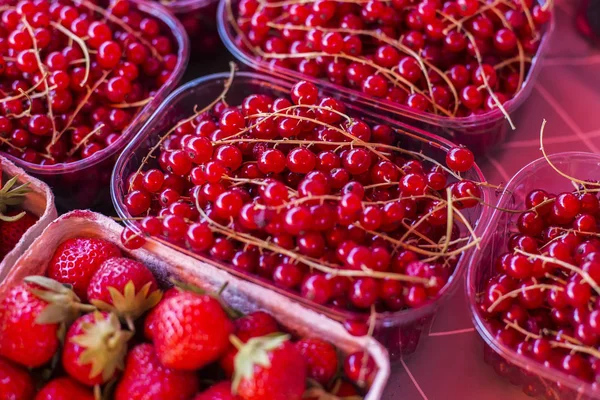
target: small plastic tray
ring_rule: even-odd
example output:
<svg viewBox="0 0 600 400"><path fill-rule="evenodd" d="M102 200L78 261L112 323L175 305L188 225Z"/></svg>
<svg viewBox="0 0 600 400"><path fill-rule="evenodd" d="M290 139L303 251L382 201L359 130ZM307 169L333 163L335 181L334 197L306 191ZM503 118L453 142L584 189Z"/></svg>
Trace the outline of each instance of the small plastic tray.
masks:
<svg viewBox="0 0 600 400"><path fill-rule="evenodd" d="M506 250L509 237L509 230L514 229L518 214L509 213L498 210L493 213L486 228L481 246L485 251L474 252L468 269L466 288L475 327L484 342L484 360L493 367L498 374L507 377L511 383L521 386L527 395L553 400L600 398L600 393L589 384L557 370L547 368L543 365L525 357L497 342L489 330L486 323L477 306L477 294L484 290L486 282L494 273L495 259ZM553 194L574 189L571 182L557 173L544 158L532 162L520 170L508 183L497 204L498 208L521 210L525 208L525 198L532 189L543 189ZM600 156L590 153L570 152L551 155L550 160L558 169L570 176L583 180L597 180L600 173Z"/></svg>
<svg viewBox="0 0 600 400"><path fill-rule="evenodd" d="M160 2L180 20L189 37L193 39L190 43L192 59L215 53L222 45L218 35L216 16L217 16L218 0L176 0L172 1L166 0Z"/></svg>
<svg viewBox="0 0 600 400"><path fill-rule="evenodd" d="M292 333L301 336L313 336L328 340L345 353L349 353L362 350L368 352L377 365L378 371L365 400L376 400L380 399L388 379L390 368L389 362L385 349L371 337L354 337L348 334L341 325L303 307L278 294L238 278L207 264L199 264L188 257L159 244L149 242L142 249L131 251L121 248L127 256L142 262L149 267L162 283L171 276L215 293L227 282L227 288L221 295L225 302L244 313L248 313L261 309L271 314ZM122 227L107 217L88 211L75 211L61 217L51 224L16 263L14 268L0 288L0 300L9 289L29 275L43 274L47 267L48 262L58 245L69 238L87 236L103 238L119 245Z"/></svg>
<svg viewBox="0 0 600 400"><path fill-rule="evenodd" d="M253 69L270 74L289 81L307 80L316 84L331 95L360 105L364 110L389 117L426 131L448 138L454 142L463 144L476 154L483 154L499 143L503 142L510 128L509 124L500 110L496 108L483 114L466 117L446 117L414 110L406 106L381 98L375 98L360 91L335 84L323 79L316 78L302 74L296 71L278 66L273 66L239 46L236 37L236 33L231 25L228 14L228 2L232 1L232 7L235 11L238 0L221 0L217 15L219 33L225 45L235 58ZM511 117L530 95L542 65L542 58L548 47L550 36L554 28L554 17L552 16L546 27L537 52L532 61L522 87L516 95L503 105L506 110Z"/></svg>
<svg viewBox="0 0 600 400"><path fill-rule="evenodd" d="M38 216L38 220L21 238L13 250L8 253L0 262L0 283L2 282L17 260L29 247L35 238L39 236L49 223L57 217L57 212L54 203L54 197L52 192L46 184L28 175L21 169L5 158L0 156L0 176L2 184L12 177L18 176L18 184L22 184L28 182L31 192L26 195L23 205L24 209Z"/></svg>
<svg viewBox="0 0 600 400"><path fill-rule="evenodd" d="M171 32L177 48L178 62L168 80L156 93L153 99L140 110L116 143L86 159L67 164L60 164L45 166L29 163L13 156L3 153L8 158L28 173L48 183L55 192L57 205L64 210L79 208L88 208L109 200L108 189L111 171L118 156L125 146L141 128L152 113L178 84L184 73L189 59L189 39L181 23L161 5L152 1L142 0L130 0L143 13L159 19Z"/></svg>
<svg viewBox="0 0 600 400"><path fill-rule="evenodd" d="M142 159L166 131L182 118L190 115L195 105L201 108L207 105L221 93L224 83L230 74L222 73L208 76L192 81L178 89L166 100L122 154L115 167L111 187L113 202L118 214L125 219L130 218L123 203L123 199L127 191L127 177L137 170ZM437 299L420 308L406 311L381 313L377 314L375 336L388 350L392 359L415 352L423 327L435 313L440 304L456 287L462 276L469 255L466 251L461 257L453 275ZM252 93L261 93L276 96L287 96L291 87L288 83L269 76L243 72L236 75L227 95L228 104L240 104L244 97ZM384 123L408 133L401 134L403 147L415 151L421 151L426 155L444 163L446 151L455 145L446 140L430 134L381 117L374 119L367 116L364 121L371 122ZM296 294L277 287L268 280L239 271L226 264L207 259L199 255L188 253L193 257L204 262L208 262L231 273L281 293L338 321L355 320L366 320L369 314L337 310L314 303ZM478 237L483 229L483 222L488 218L488 212L481 206L468 210L467 215ZM479 182L486 180L476 165L463 177ZM364 115L363 111L350 104L346 104L348 115ZM489 196L484 189L483 197L486 204ZM174 246L179 251L185 252L185 249Z"/></svg>

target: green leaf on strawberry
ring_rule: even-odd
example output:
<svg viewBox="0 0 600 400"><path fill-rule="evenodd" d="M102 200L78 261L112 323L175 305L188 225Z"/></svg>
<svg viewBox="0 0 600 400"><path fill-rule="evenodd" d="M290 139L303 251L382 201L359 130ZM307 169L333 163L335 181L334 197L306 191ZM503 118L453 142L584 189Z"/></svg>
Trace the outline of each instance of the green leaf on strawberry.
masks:
<svg viewBox="0 0 600 400"><path fill-rule="evenodd" d="M162 297L162 291L158 290L154 290L150 293L153 282L147 282L136 294L136 288L134 282L130 280L125 286L123 293L111 286L107 288L111 298L112 304L96 299L92 299L91 303L101 310L106 311L112 311L117 313L128 320L135 320L145 312L158 304Z"/></svg>
<svg viewBox="0 0 600 400"><path fill-rule="evenodd" d="M290 339L290 335L277 333L272 335L249 339L245 344L239 340L236 336L232 335L230 337L231 342L239 349L234 361L235 369L232 385L232 392L237 394L237 389L242 379L252 379L254 372L254 366L260 366L266 368L271 368L271 361L269 356L269 352L278 349L284 343Z"/></svg>
<svg viewBox="0 0 600 400"><path fill-rule="evenodd" d="M24 183L15 187L18 177L14 176L5 183L0 190L0 220L7 222L13 222L18 220L25 215L25 211L16 215L10 216L5 215L9 205L10 206L14 206L22 204L26 195L30 192L29 183Z"/></svg>
<svg viewBox="0 0 600 400"><path fill-rule="evenodd" d="M78 296L69 287L49 278L42 276L29 276L24 279L25 282L36 285L43 289L31 288L30 292L40 299L46 301L48 304L40 314L36 318L36 324L46 324L63 323L68 324L75 320L82 312L94 311L96 309L93 305L82 304Z"/></svg>

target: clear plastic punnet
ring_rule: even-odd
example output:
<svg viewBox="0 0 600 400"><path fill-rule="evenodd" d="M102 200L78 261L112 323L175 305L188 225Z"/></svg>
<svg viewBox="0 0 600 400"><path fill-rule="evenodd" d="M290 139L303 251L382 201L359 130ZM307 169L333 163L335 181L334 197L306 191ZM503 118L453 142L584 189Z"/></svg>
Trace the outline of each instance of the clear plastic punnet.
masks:
<svg viewBox="0 0 600 400"><path fill-rule="evenodd" d="M454 142L466 145L476 154L484 154L497 144L503 142L506 136L511 130L510 124L501 110L496 107L483 113L464 117L451 117L424 112L381 98L376 98L358 90L333 83L326 79L315 78L291 69L282 67L257 56L241 45L231 21L231 14L240 0L224 0L219 3L218 16L219 33L225 45L235 58L245 65L255 70L273 75L281 79L292 81L306 80L316 84L330 95L358 104L366 111L386 116L434 134L448 138ZM554 28L554 22L552 18L544 28L536 54L532 59L520 90L510 99L503 104L508 115L513 116L515 112L531 94L538 74L542 66L542 59L548 48L551 34Z"/></svg>
<svg viewBox="0 0 600 400"><path fill-rule="evenodd" d="M111 190L114 205L120 217L124 218L132 228L135 221L131 221L123 200L129 189L128 178L132 173L136 172L149 151L171 127L181 119L190 115L194 109L201 109L215 99L223 90L224 85L230 74L222 73L201 78L184 85L171 95L162 105L126 149L118 161L113 174ZM470 255L471 247L459 256L459 260L455 270L448 282L435 299L418 308L403 311L377 313L374 336L385 345L393 358L412 353L416 348L423 328L436 312L438 307L458 286ZM360 108L347 103L346 108L348 115L362 116L366 123L372 122L383 123L406 133L399 133L403 148L421 153L425 156L443 163L448 149L455 146L447 140L420 130L412 128L383 117L372 118L364 115ZM285 290L274 285L272 281L244 272L205 256L193 253L184 248L165 242L166 244L197 259L199 263L206 262L272 290L283 294L335 320L342 322L358 320L367 322L370 312L359 312L343 311L315 303L303 297L299 293ZM276 97L288 95L291 86L286 82L264 75L243 72L235 75L227 95L227 103L232 104L240 104L243 99L251 93L266 94ZM485 206L480 205L464 211L476 236L480 236L488 213ZM476 165L462 176L476 182L484 182L484 177ZM488 203L488 191L483 190L482 201ZM156 160L152 158L148 167L152 169ZM149 241L163 241L162 239L148 238Z"/></svg>
<svg viewBox="0 0 600 400"><path fill-rule="evenodd" d="M117 158L123 149L133 138L153 112L179 83L185 71L189 57L189 39L181 23L163 6L153 1L145 0L130 0L142 14L153 16L163 23L171 33L174 43L177 47L177 63L169 78L153 97L135 116L116 143L96 153L88 158L65 164L45 165L33 164L4 153L2 154L24 170L29 174L47 183L54 190L57 206L61 209L66 210L80 208L87 208L100 205L110 199L108 190L112 169Z"/></svg>
<svg viewBox="0 0 600 400"><path fill-rule="evenodd" d="M515 227L519 214L500 210L522 210L526 208L525 201L529 192L535 189L542 189L550 193L557 193L573 190L573 183L555 171L545 158L540 158L524 167L509 181L500 197L497 206L498 210L493 213L484 232L481 246L484 251L473 252L467 274L466 289L475 328L483 340L484 350L484 361L493 367L495 371L515 385L522 387L523 391L532 397L551 400L566 399L599 399L600 393L595 386L554 368L550 368L532 359L520 354L496 340L480 310L478 299L488 280L495 272L495 259L506 251L511 232L515 231ZM556 167L567 175L583 180L597 181L600 173L600 156L590 153L570 152L551 155L549 158Z"/></svg>

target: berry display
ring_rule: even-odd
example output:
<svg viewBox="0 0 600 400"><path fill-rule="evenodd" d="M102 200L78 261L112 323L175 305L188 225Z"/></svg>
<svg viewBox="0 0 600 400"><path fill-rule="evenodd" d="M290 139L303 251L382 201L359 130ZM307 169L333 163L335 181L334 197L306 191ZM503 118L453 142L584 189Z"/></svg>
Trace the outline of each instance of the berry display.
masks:
<svg viewBox="0 0 600 400"><path fill-rule="evenodd" d="M357 2L326 0L267 2L252 0L228 1L224 19L237 48L250 63L298 79L322 80L334 84L335 91L351 92L353 98L385 99L396 111L399 107L420 114L424 112L447 118L457 118L483 114L499 107L518 93L527 77L529 66L536 54L551 15L551 1L541 5L534 1L479 2L475 0L398 0L388 1L372 0Z"/></svg>
<svg viewBox="0 0 600 400"><path fill-rule="evenodd" d="M3 96L0 112L0 150L31 164L49 165L74 162L89 158L120 141L123 134L139 112L168 80L178 62L177 48L171 33L161 21L138 10L137 3L126 0L114 0L106 4L99 4L86 0L74 2L54 2L46 0L23 0L3 8L0 24L0 86Z"/></svg>
<svg viewBox="0 0 600 400"><path fill-rule="evenodd" d="M361 377L371 377L375 370L374 361L367 355L357 362L354 354L345 356L329 342L316 337L297 338L284 331L273 316L261 310L244 315L226 305L219 296L181 282L163 293L151 271L143 263L114 254L115 245L97 238L81 237L68 240L57 248L53 260L59 260L68 252L73 260L68 277L63 275L62 283L45 276L30 276L10 290L0 303L0 390L14 400L44 400L93 399L99 388L105 398L120 400L228 400L297 400L338 394L343 398L355 398L369 388L370 382ZM88 265L100 265L86 285L78 278L89 273ZM73 289L76 283L88 296L82 300ZM90 249L85 260L74 249ZM134 334L143 325L145 336ZM344 369L353 374L344 378ZM354 369L345 368L350 363Z"/></svg>
<svg viewBox="0 0 600 400"><path fill-rule="evenodd" d="M435 300L452 275L462 253L473 245L470 230L483 197L482 184L463 177L474 171L473 153L462 147L440 150L442 163L422 154L418 144L404 144L404 132L393 126L372 121L351 110L339 100L321 95L312 83L300 81L286 93L263 90L229 102L227 89L236 78L230 76L222 96L172 125L126 179L123 203L129 218L135 218L123 237L125 246L133 248L143 245L145 237L153 237L170 243L242 276L253 275L275 289L299 298L315 307L326 306L367 316L372 311L396 311L421 307ZM429 143L428 139L409 136L415 143Z"/></svg>

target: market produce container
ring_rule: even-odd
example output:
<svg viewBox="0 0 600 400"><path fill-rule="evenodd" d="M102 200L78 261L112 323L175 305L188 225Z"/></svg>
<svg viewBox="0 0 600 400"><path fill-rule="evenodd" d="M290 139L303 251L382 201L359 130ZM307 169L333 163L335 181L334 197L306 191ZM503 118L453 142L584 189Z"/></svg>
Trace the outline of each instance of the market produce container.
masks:
<svg viewBox="0 0 600 400"><path fill-rule="evenodd" d="M142 262L151 269L159 282L164 284L174 277L179 280L215 293L227 283L227 287L220 296L226 304L244 313L263 310L271 314L290 332L301 337L312 336L327 340L346 353L362 350L368 352L375 362L378 370L372 385L364 400L377 400L381 398L390 372L389 360L384 348L371 337L354 337L348 334L341 325L292 301L284 296L232 275L207 263L200 263L183 254L157 243L149 242L140 249L132 251L123 248L120 241L122 227L111 219L93 212L76 210L61 217L48 226L39 238L33 242L30 248L16 263L14 268L0 287L0 300L4 297L9 289L31 275L43 275L56 248L67 239L78 237L96 237L110 241L120 246L124 254L131 258Z"/></svg>
<svg viewBox="0 0 600 400"><path fill-rule="evenodd" d="M505 253L510 235L509 232L516 230L516 224L519 214L496 210L491 217L484 233L481 246L485 251L474 252L468 267L466 288L475 327L483 341L485 362L491 365L498 374L507 378L512 383L522 387L524 392L531 396L551 400L584 399L600 398L600 392L590 384L558 370L545 367L544 365L522 355L500 343L495 339L478 307L478 294L484 291L487 280L494 274L494 262L500 254ZM497 204L498 209L521 210L526 209L525 202L526 197L531 190L542 189L552 193L558 193L574 189L571 182L556 172L544 158L540 158L521 169L507 184ZM552 163L561 171L568 175L583 180L597 181L600 173L600 156L591 153L570 152L556 154L549 157Z"/></svg>
<svg viewBox="0 0 600 400"><path fill-rule="evenodd" d="M118 161L113 174L111 190L114 205L120 217L126 219L129 226L133 226L123 201L124 197L128 192L127 178L137 170L143 158L165 132L182 118L191 114L194 106L201 108L208 104L222 92L224 83L230 74L222 73L200 78L181 87L166 100L132 142L127 147ZM458 287L471 252L467 251L461 256L453 275L437 299L420 308L403 311L377 313L375 333L375 337L386 346L393 359L414 352L424 327L435 313L438 307ZM294 293L281 289L268 280L234 269L229 265L215 261L165 242L165 244L187 254L196 259L198 263L209 263L238 276L282 294L337 321L344 322L350 320L366 321L370 314L339 310L316 304ZM443 163L447 150L455 146L445 139L382 117L373 118L368 115L364 121L384 123L401 130L400 136L402 145L413 151L422 151L425 155ZM260 93L275 96L286 96L290 88L289 83L263 75L245 72L236 74L227 96L228 104L239 104L245 96L251 93ZM475 230L475 234L479 236L490 213L487 208L480 205L466 211L466 216ZM479 168L475 166L462 177L478 182L485 180ZM363 115L360 108L347 104L348 115ZM489 195L487 190L483 190L483 201L487 204ZM150 162L150 168L157 162L153 158Z"/></svg>
<svg viewBox="0 0 600 400"><path fill-rule="evenodd" d="M0 156L0 181L2 184L0 187L10 179L16 176L18 177L17 185L28 183L31 190L26 196L23 205L23 209L39 217L37 222L23 235L15 247L4 258L0 260L0 283L2 282L17 260L29 247L35 238L39 236L49 223L57 217L57 212L54 203L54 195L48 186L43 182L30 176L22 169L16 166L11 162L5 158Z"/></svg>

